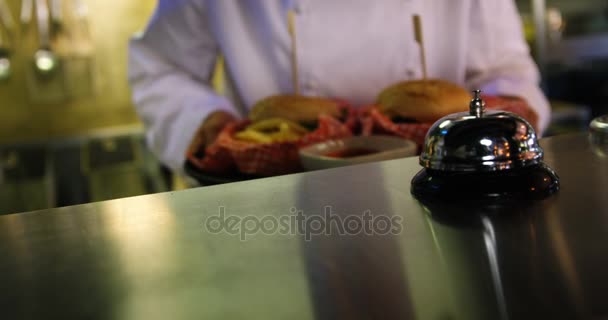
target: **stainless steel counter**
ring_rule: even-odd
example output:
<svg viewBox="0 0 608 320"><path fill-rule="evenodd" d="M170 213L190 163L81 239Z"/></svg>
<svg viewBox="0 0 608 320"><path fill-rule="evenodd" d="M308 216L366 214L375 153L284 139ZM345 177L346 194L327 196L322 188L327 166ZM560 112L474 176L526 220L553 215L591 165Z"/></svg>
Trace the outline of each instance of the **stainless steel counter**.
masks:
<svg viewBox="0 0 608 320"><path fill-rule="evenodd" d="M561 175L562 191L544 201L497 207L422 206L410 194L410 180L420 168L414 158L167 193L36 212L0 216L0 319L429 319L569 319L582 318L605 319L608 315L608 271L608 159L592 151L584 136L563 136L540 141L546 152L546 162ZM331 228L332 234L312 235L308 241L302 232L323 226L318 217L328 211L346 221L393 219L391 232L382 236L382 223L369 230L347 223L353 235L338 235L339 228ZM256 220L266 217L266 230L242 241L234 223L226 223L231 231L217 232L218 220L207 220L221 213L251 228ZM289 232L294 215L305 220L310 228ZM277 218L283 225L273 225Z"/></svg>

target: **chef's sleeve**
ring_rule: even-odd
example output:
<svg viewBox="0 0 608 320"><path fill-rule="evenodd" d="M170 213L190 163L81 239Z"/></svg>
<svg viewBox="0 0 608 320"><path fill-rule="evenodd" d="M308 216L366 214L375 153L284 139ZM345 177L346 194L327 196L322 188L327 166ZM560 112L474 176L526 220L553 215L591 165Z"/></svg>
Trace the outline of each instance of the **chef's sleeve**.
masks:
<svg viewBox="0 0 608 320"><path fill-rule="evenodd" d="M136 109L146 128L146 136L148 145L164 164L174 170L181 170L185 159L185 153L196 131L208 114L214 111L221 110L237 114L233 106L228 99L215 93L210 86L210 82L218 54L218 46L210 31L204 0L160 0L154 14L145 31L129 40L129 82L131 86L133 99Z"/></svg>
<svg viewBox="0 0 608 320"><path fill-rule="evenodd" d="M513 0L477 0L472 2L470 13L469 34L470 38L468 42L466 85L470 88L480 88L487 94L517 96L525 99L538 116L538 122L537 127L542 134L550 122L550 109L548 101L539 87L540 75L537 67L530 55L529 48L524 38L521 20Z"/></svg>

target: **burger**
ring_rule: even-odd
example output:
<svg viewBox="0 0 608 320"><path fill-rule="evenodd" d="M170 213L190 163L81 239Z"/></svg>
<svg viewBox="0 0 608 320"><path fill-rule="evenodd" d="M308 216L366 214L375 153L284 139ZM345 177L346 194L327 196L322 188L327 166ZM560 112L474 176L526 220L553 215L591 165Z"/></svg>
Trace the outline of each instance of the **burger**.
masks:
<svg viewBox="0 0 608 320"><path fill-rule="evenodd" d="M235 137L240 140L262 143L267 143L291 141L297 140L307 133L314 130L318 125L318 120L320 115L326 115L334 117L338 119L345 117L344 110L341 106L341 102L326 98L295 95L276 95L265 98L256 103L252 108L249 114L251 124L241 131L236 133Z"/></svg>
<svg viewBox="0 0 608 320"><path fill-rule="evenodd" d="M279 118L295 122L310 129L316 128L318 117L322 114L328 115L339 119L343 116L340 102L330 99L319 97L315 97L296 95L275 95L259 101L252 108L249 114L249 118L253 123L272 118Z"/></svg>
<svg viewBox="0 0 608 320"><path fill-rule="evenodd" d="M376 106L380 112L390 118L393 122L400 123L432 123L444 116L453 113L466 111L468 107L471 97L468 91L459 85L440 79L425 79L423 80L416 80L399 82L383 90L378 96Z"/></svg>

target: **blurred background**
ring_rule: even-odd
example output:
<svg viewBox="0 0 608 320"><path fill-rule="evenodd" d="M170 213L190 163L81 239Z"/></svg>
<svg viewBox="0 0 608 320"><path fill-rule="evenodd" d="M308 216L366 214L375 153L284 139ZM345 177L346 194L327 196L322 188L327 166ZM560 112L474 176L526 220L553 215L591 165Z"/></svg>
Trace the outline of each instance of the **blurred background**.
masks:
<svg viewBox="0 0 608 320"><path fill-rule="evenodd" d="M132 34L143 29L156 4L156 0L0 0L0 139L0 214L20 212L165 191L183 188L184 184L178 178L170 177L145 147L142 126L132 106L127 80L127 41ZM551 126L545 136L585 131L593 116L608 113L608 8L606 0L517 0L526 36L543 76L543 88L550 99L553 110ZM217 89L221 91L222 69L219 64L214 81Z"/></svg>

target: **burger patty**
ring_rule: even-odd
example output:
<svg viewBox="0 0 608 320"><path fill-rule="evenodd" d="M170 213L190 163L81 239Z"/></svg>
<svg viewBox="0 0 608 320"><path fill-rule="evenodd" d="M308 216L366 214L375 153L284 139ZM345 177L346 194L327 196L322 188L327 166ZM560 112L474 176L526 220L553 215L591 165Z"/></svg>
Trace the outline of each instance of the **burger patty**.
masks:
<svg viewBox="0 0 608 320"><path fill-rule="evenodd" d="M318 127L318 121L299 121L298 123L310 131L315 131ZM347 120L349 114L349 110L345 109L341 109L343 110L340 110L340 115L337 120L341 122L343 122Z"/></svg>

